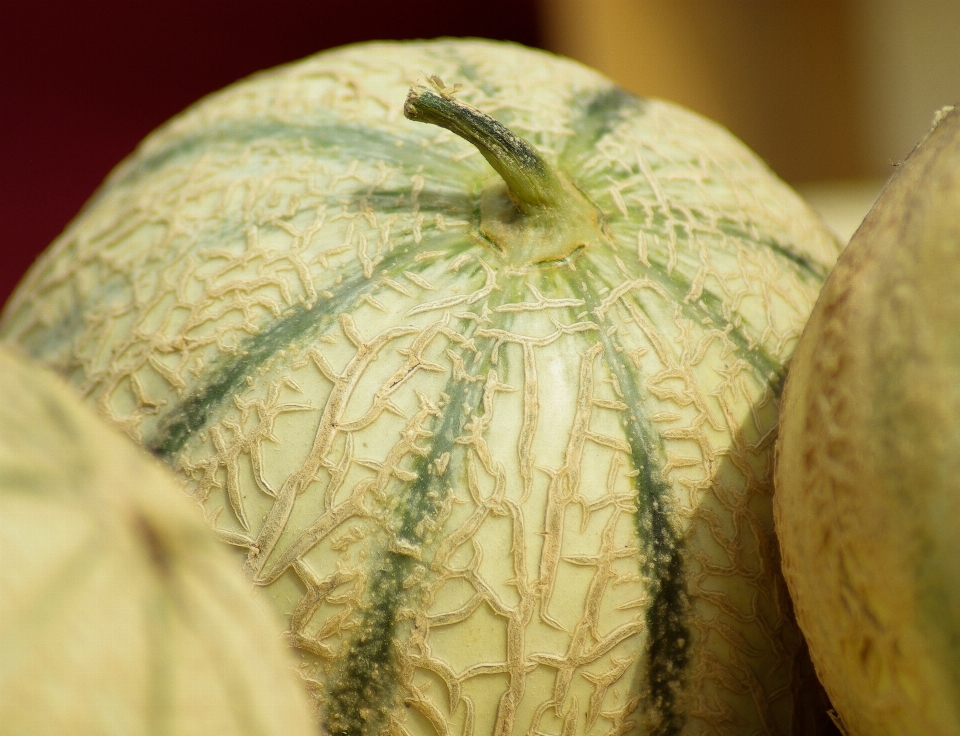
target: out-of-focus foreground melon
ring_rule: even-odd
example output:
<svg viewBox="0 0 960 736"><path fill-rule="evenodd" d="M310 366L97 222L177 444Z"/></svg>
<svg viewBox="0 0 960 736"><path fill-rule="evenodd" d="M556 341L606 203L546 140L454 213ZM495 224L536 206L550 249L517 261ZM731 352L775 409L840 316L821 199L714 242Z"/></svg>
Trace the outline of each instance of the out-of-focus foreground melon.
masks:
<svg viewBox="0 0 960 736"><path fill-rule="evenodd" d="M849 732L858 736L960 735L960 109L943 113L939 123L906 161L861 226L826 283L791 364L782 407L777 472L776 515L786 576L816 667Z"/></svg>
<svg viewBox="0 0 960 736"><path fill-rule="evenodd" d="M78 402L68 387L5 347L0 352L0 713L0 733L11 736L84 735L164 736L256 734L267 736L299 736L316 733L289 654L280 640L281 625L258 608L231 562L168 472Z"/></svg>

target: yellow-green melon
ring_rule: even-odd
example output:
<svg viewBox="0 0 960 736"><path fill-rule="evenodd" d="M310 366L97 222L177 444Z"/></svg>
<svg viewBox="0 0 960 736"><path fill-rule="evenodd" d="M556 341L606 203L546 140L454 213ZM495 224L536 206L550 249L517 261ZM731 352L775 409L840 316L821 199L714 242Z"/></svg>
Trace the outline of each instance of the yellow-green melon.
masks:
<svg viewBox="0 0 960 736"><path fill-rule="evenodd" d="M849 733L855 736L960 735L960 302L960 111L951 109L905 161L858 230L827 281L792 362L783 403L776 478L777 528L783 548L784 569L818 672Z"/></svg>
<svg viewBox="0 0 960 736"><path fill-rule="evenodd" d="M772 519L772 455L784 369L838 247L821 222L758 158L722 128L670 103L636 97L575 62L507 43L445 40L367 44L330 51L240 82L194 106L143 141L32 270L3 313L2 334L60 372L106 416L173 467L248 576L285 617L324 728L337 735L479 736L517 734L785 734L802 732L818 713L803 706L803 645L781 576Z"/></svg>

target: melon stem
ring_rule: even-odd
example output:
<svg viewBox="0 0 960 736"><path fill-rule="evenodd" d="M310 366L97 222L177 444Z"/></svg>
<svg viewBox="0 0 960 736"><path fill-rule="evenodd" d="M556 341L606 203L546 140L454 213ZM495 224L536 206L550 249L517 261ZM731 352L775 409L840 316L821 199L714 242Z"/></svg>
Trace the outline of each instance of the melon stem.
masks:
<svg viewBox="0 0 960 736"><path fill-rule="evenodd" d="M433 124L449 130L475 146L506 183L517 207L526 214L530 214L532 208L561 206L566 190L555 169L547 163L536 148L518 136L500 122L483 112L454 98L451 94L438 92L422 85L413 85L404 104L404 114L410 120Z"/></svg>
<svg viewBox="0 0 960 736"><path fill-rule="evenodd" d="M593 241L605 238L598 210L566 176L546 160L535 147L489 115L457 99L436 79L436 90L418 83L412 86L404 104L404 116L413 121L428 123L447 129L476 147L503 181L486 183L481 199L481 233L513 262L519 264L543 264L566 260Z"/></svg>

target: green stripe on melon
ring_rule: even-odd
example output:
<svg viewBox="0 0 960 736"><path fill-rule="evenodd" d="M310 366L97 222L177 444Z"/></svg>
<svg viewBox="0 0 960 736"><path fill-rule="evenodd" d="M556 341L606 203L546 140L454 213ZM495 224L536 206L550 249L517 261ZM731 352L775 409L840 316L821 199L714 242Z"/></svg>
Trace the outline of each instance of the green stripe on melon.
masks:
<svg viewBox="0 0 960 736"><path fill-rule="evenodd" d="M771 518L771 455L783 369L838 247L817 218L742 145L720 128L668 103L634 98L583 66L539 52L490 42L440 41L348 47L250 78L191 108L147 139L33 269L3 314L2 333L61 371L104 413L174 466L223 539L238 547L246 571L290 621L289 640L301 652L301 670L330 732L431 734L808 733L801 689L802 645L782 583ZM490 114L534 147L567 188L576 217L544 217L586 233L583 248L557 241L552 259L529 258L494 240L511 227L490 228L489 213L508 207L503 182L475 149L448 131L402 119L404 98L421 71L465 85L456 98Z"/></svg>

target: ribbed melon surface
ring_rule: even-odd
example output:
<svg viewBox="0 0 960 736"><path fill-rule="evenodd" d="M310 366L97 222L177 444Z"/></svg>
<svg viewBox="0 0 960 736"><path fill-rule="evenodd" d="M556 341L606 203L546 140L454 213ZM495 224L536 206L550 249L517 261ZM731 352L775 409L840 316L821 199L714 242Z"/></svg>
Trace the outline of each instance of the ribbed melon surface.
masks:
<svg viewBox="0 0 960 736"><path fill-rule="evenodd" d="M786 734L799 730L798 683L801 642L782 583L771 515L771 459L784 367L838 247L819 220L741 144L722 129L669 103L632 97L582 65L508 44L442 41L347 47L251 78L201 102L149 137L36 265L5 311L1 333L59 370L107 415L176 469L222 538L237 548L243 567L285 615L326 728L333 734L610 734ZM601 212L611 241L561 264L514 265L479 233L481 188L496 175L474 148L448 132L402 118L407 88L424 73L464 86L457 96L500 120L564 172Z"/></svg>

